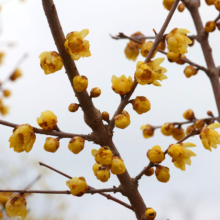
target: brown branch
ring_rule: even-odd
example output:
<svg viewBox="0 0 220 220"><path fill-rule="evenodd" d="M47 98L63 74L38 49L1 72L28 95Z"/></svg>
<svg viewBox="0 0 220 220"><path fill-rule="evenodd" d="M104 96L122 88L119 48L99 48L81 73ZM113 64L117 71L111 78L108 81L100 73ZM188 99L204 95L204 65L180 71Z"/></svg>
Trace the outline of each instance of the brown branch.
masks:
<svg viewBox="0 0 220 220"><path fill-rule="evenodd" d="M133 41L138 43L143 44L143 42L139 40L142 38L136 39L138 38L130 37L128 36L123 33L118 33L120 34L115 37L111 36L114 39L129 39ZM186 58L181 58L179 59L189 64L194 66L208 74L209 73L208 69L207 69L204 67L195 63L190 60ZM167 52L164 51L160 49L156 49L159 50L157 51L165 55L167 55ZM196 37L197 36L194 36L194 40ZM124 37L121 37L122 36Z"/></svg>
<svg viewBox="0 0 220 220"><path fill-rule="evenodd" d="M168 15L160 31L157 35L154 42L152 47L151 48L145 60L145 61L147 64L150 60L159 43L163 37L163 35L176 9L179 2L179 0L175 0L175 1L172 6L171 10L170 10ZM135 89L136 88L138 83L135 81L134 80L133 85L131 91L124 96L119 105L117 110L116 111L114 115L110 121L109 126L109 127L112 131L114 127L114 120L115 116L116 116L122 112L125 107L128 103L128 101L133 93Z"/></svg>
<svg viewBox="0 0 220 220"><path fill-rule="evenodd" d="M135 40L133 39L137 39L135 41L139 43L143 43L143 42L139 40L144 39L155 39L155 36L149 37L148 36L140 37L133 38L128 36L121 32L119 32L119 34L115 36L112 36L110 33L110 35L112 38L117 40L122 39L129 39L133 41Z"/></svg>
<svg viewBox="0 0 220 220"><path fill-rule="evenodd" d="M214 60L212 54L212 50L209 44L208 38L209 34L204 31L204 27L201 18L198 8L199 6L199 1L197 0L190 0L192 1L186 0L182 0L182 1L186 6L190 13L194 22L197 32L197 39L201 46L206 63L207 66L209 70L209 76L212 86L218 111L218 115L219 115L218 121L220 121L220 92L219 77L219 73L218 69L215 65Z"/></svg>
<svg viewBox="0 0 220 220"><path fill-rule="evenodd" d="M107 198L108 199L112 200L132 210L134 209L129 205L114 197L108 194L106 194L102 192L97 189L93 188L93 187L88 185L90 191L93 195L92 191L93 192L92 190L94 190L94 192L98 193L103 196ZM39 162L40 165L43 166L44 166L64 176L68 178L68 179L72 179L72 177L54 168L43 163ZM113 189L109 189L112 190L114 189L115 191L111 191L112 192L116 192L117 189L117 193L118 192L121 190L118 188L113 188ZM109 191L105 191L108 192L109 192Z"/></svg>
<svg viewBox="0 0 220 220"><path fill-rule="evenodd" d="M35 128L37 127L32 127L35 133L47 135L56 136L62 138L71 138L75 136L77 136L81 137L86 140L89 141L93 141L94 143L94 139L92 135L90 134L86 135L80 134L75 134L63 132L55 131L51 131ZM20 125L16 124L2 120L0 118L0 124L2 124L2 125L15 128L16 127Z"/></svg>
<svg viewBox="0 0 220 220"><path fill-rule="evenodd" d="M216 24L220 18L220 12L214 21Z"/></svg>
<svg viewBox="0 0 220 220"><path fill-rule="evenodd" d="M134 179L137 183L148 170L149 169L152 167L156 166L158 165L151 162L149 162L148 166L143 169ZM194 135L196 135L200 134L200 130L194 130L192 131L187 135L176 143L176 144L180 144L181 143L190 137ZM168 152L168 147L164 153L165 154L169 153Z"/></svg>
<svg viewBox="0 0 220 220"><path fill-rule="evenodd" d="M24 190L27 190L38 181L41 177L41 175L38 175L37 177L24 188Z"/></svg>

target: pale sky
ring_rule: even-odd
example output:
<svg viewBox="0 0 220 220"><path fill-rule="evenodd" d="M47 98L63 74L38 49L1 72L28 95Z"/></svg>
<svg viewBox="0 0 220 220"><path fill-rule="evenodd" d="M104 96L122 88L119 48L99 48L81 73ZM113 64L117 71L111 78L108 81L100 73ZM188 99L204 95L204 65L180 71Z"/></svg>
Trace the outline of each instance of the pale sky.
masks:
<svg viewBox="0 0 220 220"><path fill-rule="evenodd" d="M0 41L14 41L18 44L15 48L7 49L0 45L0 49L8 51L4 64L0 67L1 79L5 78L10 72L24 53L28 52L29 56L21 66L23 77L13 84L8 84L7 88L12 89L12 96L5 102L11 106L10 114L3 119L18 124L28 123L33 126L38 127L36 120L40 115L42 111L51 110L57 115L60 129L67 132L88 134L91 130L86 126L83 120L83 114L80 109L75 113L69 113L68 108L69 104L77 101L63 69L55 74L45 75L39 64L39 55L43 52L56 50L40 0L26 0L25 4L17 0L12 0L2 8L1 17L3 26L1 30ZM56 6L65 35L72 31L80 31L87 28L90 32L86 39L90 41L91 58L82 58L76 62L80 75L86 75L89 80L88 92L92 87L100 87L103 94L93 102L100 111L107 111L112 116L120 101L120 97L111 90L111 78L113 74L117 76L125 75L133 77L137 63L125 59L124 50L128 40L112 40L108 34L116 35L119 31L129 35L139 30L147 36L153 36L153 27L158 33L168 13L163 7L162 0L151 1L147 0L95 0L91 1L85 0L55 0ZM132 97L145 96L151 101L151 110L144 114L138 115L129 104L126 108L131 117L131 123L129 127L123 130L115 128L114 141L126 165L128 171L133 178L149 163L146 154L147 150L156 145L160 145L164 151L171 144L177 142L171 137L164 137L157 129L153 138L147 139L143 138L140 128L143 124L161 125L165 122L184 121L182 113L189 108L193 109L198 118L205 118L207 110L212 110L217 117L217 110L209 80L203 72L199 71L197 75L187 79L183 73L184 66L172 64L165 60L161 65L167 69L168 79L162 82L162 87L157 87L150 85L138 86ZM139 189L148 207L153 207L157 212L157 220L184 220L189 219L190 213L196 214L190 219L209 220L220 219L219 209L220 205L219 171L220 167L219 159L220 155L220 149L215 149L211 152L205 150L198 136L187 139L198 146L192 150L198 155L192 158L192 165L186 167L185 173L173 166L169 155L162 164L170 168L171 177L169 182L165 184L157 181L155 176L141 178ZM120 183L113 174L107 183L103 183L97 180L92 171L92 167L95 162L91 153L91 149L100 147L86 141L84 150L76 156L70 152L68 146L69 139L60 140L60 147L56 153L52 154L44 151L43 147L46 136L37 134L37 139L31 152L18 154L9 148L8 139L12 133L12 128L0 126L1 139L0 144L2 154L0 158L8 158L7 162L19 168L18 160L23 160L24 155L37 166L37 160L46 163L74 177L84 176L88 184L96 188L109 188ZM62 195L62 198L67 200L70 206L68 219L89 220L87 219L108 220L135 219L135 215L129 210L98 195L86 195L80 198ZM196 33L189 13L186 9L183 13L176 12L167 29L166 33L175 28L187 28L192 34ZM67 190L66 178L51 172L51 175L44 175L45 180L50 184L52 190ZM194 47L188 49L187 57L198 64L205 65L204 59L199 45L196 41ZM214 7L208 7L202 0L200 10L203 22L216 19L218 13ZM210 37L214 58L217 66L219 53L218 29ZM36 176L36 172L32 172L33 167L31 165L29 170L25 169L27 177L30 181ZM9 187L19 187L22 179L17 177ZM39 220L41 210L35 200L34 207L28 207L33 210L38 209ZM127 199L115 193L115 196L128 203ZM140 54L137 61L145 61ZM158 53L156 58L165 56ZM40 195L32 195L37 199Z"/></svg>

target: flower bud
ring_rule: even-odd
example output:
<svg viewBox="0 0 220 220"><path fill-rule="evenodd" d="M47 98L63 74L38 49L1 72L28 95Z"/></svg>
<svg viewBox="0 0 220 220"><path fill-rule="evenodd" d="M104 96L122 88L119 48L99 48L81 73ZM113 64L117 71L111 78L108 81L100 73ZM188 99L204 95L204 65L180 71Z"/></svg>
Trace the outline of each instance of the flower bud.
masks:
<svg viewBox="0 0 220 220"><path fill-rule="evenodd" d="M213 117L214 117L213 113L211 111L207 111L207 115Z"/></svg>
<svg viewBox="0 0 220 220"><path fill-rule="evenodd" d="M96 163L92 166L94 167L92 168L95 176L97 176L97 171L99 170L99 166L100 167L103 165Z"/></svg>
<svg viewBox="0 0 220 220"><path fill-rule="evenodd" d="M3 90L3 93L4 97L9 97L11 94L10 90Z"/></svg>
<svg viewBox="0 0 220 220"><path fill-rule="evenodd" d="M174 0L163 0L163 5L165 9L170 10L174 2Z"/></svg>
<svg viewBox="0 0 220 220"><path fill-rule="evenodd" d="M167 55L167 59L171 62L175 62L179 61L180 57L181 59L181 54L179 53L168 52Z"/></svg>
<svg viewBox="0 0 220 220"><path fill-rule="evenodd" d="M105 111L103 112L102 113L102 119L107 122L109 122L109 113Z"/></svg>
<svg viewBox="0 0 220 220"><path fill-rule="evenodd" d="M147 156L150 161L150 162L155 163L161 163L165 158L163 151L162 151L160 146L156 145L151 149L149 151L148 149Z"/></svg>
<svg viewBox="0 0 220 220"><path fill-rule="evenodd" d="M96 87L92 89L91 88L90 95L91 97L95 98L100 96L101 95L101 91L100 88Z"/></svg>
<svg viewBox="0 0 220 220"><path fill-rule="evenodd" d="M152 46L153 46L153 42L151 41L147 41L149 42L146 42L142 45L141 50L141 54L143 57L147 57L148 54ZM157 52L157 50L155 50L152 56L152 59L154 57Z"/></svg>
<svg viewBox="0 0 220 220"><path fill-rule="evenodd" d="M36 139L36 136L32 127L28 124L23 124L18 126L13 130L13 134L10 136L9 140L10 144L10 148L14 148L14 151L18 153L25 151L28 153L31 150Z"/></svg>
<svg viewBox="0 0 220 220"><path fill-rule="evenodd" d="M167 48L166 47L165 41L161 40L163 41L160 41L157 47L157 49L159 49L163 51Z"/></svg>
<svg viewBox="0 0 220 220"><path fill-rule="evenodd" d="M2 106L0 109L0 111L3 116L9 113L9 107L7 106Z"/></svg>
<svg viewBox="0 0 220 220"><path fill-rule="evenodd" d="M144 174L147 176L152 176L154 173L154 168L152 167L148 169Z"/></svg>
<svg viewBox="0 0 220 220"><path fill-rule="evenodd" d="M98 172L97 170L96 175L97 179L101 181L102 182L107 182L110 177L110 172L108 168L103 166L101 166L100 168L99 166Z"/></svg>
<svg viewBox="0 0 220 220"><path fill-rule="evenodd" d="M84 146L85 140L81 137L76 136L72 138L69 142L68 146L69 150L75 154L77 154L83 150L84 148Z"/></svg>
<svg viewBox="0 0 220 220"><path fill-rule="evenodd" d="M214 4L216 9L219 11L220 11L220 0L215 0Z"/></svg>
<svg viewBox="0 0 220 220"><path fill-rule="evenodd" d="M214 32L216 28L216 23L213 21L208 21L205 26L205 31L208 32Z"/></svg>
<svg viewBox="0 0 220 220"><path fill-rule="evenodd" d="M205 0L208 6L209 5L213 5L215 1L216 0Z"/></svg>
<svg viewBox="0 0 220 220"><path fill-rule="evenodd" d="M47 111L42 112L39 118L37 118L37 122L39 126L45 130L53 130L57 124L57 118L55 114L51 111L49 110L45 110Z"/></svg>
<svg viewBox="0 0 220 220"><path fill-rule="evenodd" d="M40 59L40 63L41 67L44 71L45 75L50 74L62 69L63 65L63 61L61 57L57 52L53 51L49 52L45 52L41 53L39 57Z"/></svg>
<svg viewBox="0 0 220 220"><path fill-rule="evenodd" d="M156 211L155 210L151 208L147 208L147 210L145 212L145 216L147 219L148 220L154 220L156 216Z"/></svg>
<svg viewBox="0 0 220 220"><path fill-rule="evenodd" d="M56 152L59 147L59 140L57 138L47 137L45 142L44 147L45 151L53 153Z"/></svg>
<svg viewBox="0 0 220 220"><path fill-rule="evenodd" d="M118 94L123 95L127 94L132 88L132 84L133 82L131 77L129 75L128 79L125 75L120 76L122 77L117 77L114 75L113 75L111 80L112 84L112 88L114 92Z"/></svg>
<svg viewBox="0 0 220 220"><path fill-rule="evenodd" d="M172 134L173 124L169 123L165 123L165 124L161 126L161 130L162 134L166 136L170 136Z"/></svg>
<svg viewBox="0 0 220 220"><path fill-rule="evenodd" d="M119 128L123 129L130 125L130 116L124 109L121 114L118 115L114 118L115 126Z"/></svg>
<svg viewBox="0 0 220 220"><path fill-rule="evenodd" d="M113 155L112 152L108 146L106 146L99 148L99 150L98 151L94 149L92 150L92 154L95 158L96 162L103 165L110 165L112 163L112 159Z"/></svg>
<svg viewBox="0 0 220 220"><path fill-rule="evenodd" d="M114 174L119 175L124 173L126 169L124 163L122 159L116 156L114 156L112 160L111 166L111 170L112 174Z"/></svg>
<svg viewBox="0 0 220 220"><path fill-rule="evenodd" d="M14 81L18 78L22 76L22 73L20 69L16 69L10 77L10 80L13 81Z"/></svg>
<svg viewBox="0 0 220 220"><path fill-rule="evenodd" d="M153 136L154 134L154 129L155 131L154 127L148 124L146 125L141 126L141 130L143 130L143 134L144 138L148 138Z"/></svg>
<svg viewBox="0 0 220 220"><path fill-rule="evenodd" d="M75 76L73 79L73 84L75 91L80 92L85 91L88 86L88 80L86 76L78 75L79 76Z"/></svg>
<svg viewBox="0 0 220 220"><path fill-rule="evenodd" d="M194 127L197 129L203 128L205 126L205 122L202 120L196 120L194 124Z"/></svg>
<svg viewBox="0 0 220 220"><path fill-rule="evenodd" d="M72 112L76 112L78 110L79 106L79 104L73 103L71 103L68 108L69 111Z"/></svg>
<svg viewBox="0 0 220 220"><path fill-rule="evenodd" d="M183 129L180 127L176 127L178 128L173 128L172 130L172 134L173 138L177 140L178 141L182 139L184 136L185 138L185 133Z"/></svg>
<svg viewBox="0 0 220 220"><path fill-rule="evenodd" d="M180 59L178 61L175 62L180 65L186 64L185 63L185 61L181 60L181 58L187 59L186 58L186 56L185 55L181 55Z"/></svg>
<svg viewBox="0 0 220 220"><path fill-rule="evenodd" d="M155 173L157 180L164 183L168 182L170 178L169 169L170 168L158 165L156 169Z"/></svg>
<svg viewBox="0 0 220 220"><path fill-rule="evenodd" d="M190 109L186 110L183 114L183 116L186 120L190 120L190 121L194 119L195 119L195 117L194 112Z"/></svg>
<svg viewBox="0 0 220 220"><path fill-rule="evenodd" d="M190 77L197 74L198 70L197 69L196 70L194 66L190 65L191 66L186 66L184 70L184 73L187 78L191 78Z"/></svg>
<svg viewBox="0 0 220 220"><path fill-rule="evenodd" d="M74 177L70 180L66 181L66 185L70 188L71 192L72 195L77 196L79 197L83 195L88 191L88 187L86 181L84 177L78 177L80 178Z"/></svg>
<svg viewBox="0 0 220 220"><path fill-rule="evenodd" d="M195 131L195 129L193 125L191 125L187 127L186 130L186 135L187 135L193 131L194 129Z"/></svg>
<svg viewBox="0 0 220 220"><path fill-rule="evenodd" d="M15 217L17 217L23 220L24 220L27 214L26 201L21 195L15 194L13 195L11 195L9 199L6 203L5 207L7 215L12 218Z"/></svg>
<svg viewBox="0 0 220 220"><path fill-rule="evenodd" d="M91 56L91 54L89 48L90 46L89 41L83 39L89 34L89 30L87 29L83 29L83 30L79 32L75 31L68 34L67 33L66 39L64 44L66 52L70 54L70 55L73 60L79 60L82 56L82 58Z"/></svg>
<svg viewBox="0 0 220 220"><path fill-rule="evenodd" d="M136 32L129 37L134 38L144 43L145 41L144 37L146 37L140 32ZM135 42L139 47L140 49L142 45L143 44Z"/></svg>
<svg viewBox="0 0 220 220"><path fill-rule="evenodd" d="M178 10L179 12L183 12L185 8L185 4L183 3L182 3L178 5Z"/></svg>
<svg viewBox="0 0 220 220"><path fill-rule="evenodd" d="M138 55L139 55L139 45L136 43L132 41L131 41L129 42L128 42L127 46L126 46L124 51L126 56L129 60L133 60L134 61L136 60Z"/></svg>
<svg viewBox="0 0 220 220"><path fill-rule="evenodd" d="M133 108L138 114L142 114L147 112L151 109L151 105L149 101L146 97L142 96L137 96L133 101L132 103L133 107Z"/></svg>

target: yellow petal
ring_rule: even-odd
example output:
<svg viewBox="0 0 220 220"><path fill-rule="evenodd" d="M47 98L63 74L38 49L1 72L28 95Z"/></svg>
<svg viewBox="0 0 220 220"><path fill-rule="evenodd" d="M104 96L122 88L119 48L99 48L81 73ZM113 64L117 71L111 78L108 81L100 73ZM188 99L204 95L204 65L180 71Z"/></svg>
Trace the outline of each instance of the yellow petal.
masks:
<svg viewBox="0 0 220 220"><path fill-rule="evenodd" d="M182 146L185 148L186 147L195 147L196 145L195 144L190 142L186 142L185 144L184 142Z"/></svg>
<svg viewBox="0 0 220 220"><path fill-rule="evenodd" d="M154 80L152 84L156 86L161 86L161 84L157 81L155 79L155 82Z"/></svg>
<svg viewBox="0 0 220 220"><path fill-rule="evenodd" d="M83 30L79 32L82 34L82 38L84 38L89 34L89 30L87 29L83 29Z"/></svg>
<svg viewBox="0 0 220 220"><path fill-rule="evenodd" d="M93 148L91 152L94 157L95 157L96 153L97 155L98 150L94 149Z"/></svg>
<svg viewBox="0 0 220 220"><path fill-rule="evenodd" d="M220 123L214 123L210 125L207 127L214 129L219 128L220 127Z"/></svg>

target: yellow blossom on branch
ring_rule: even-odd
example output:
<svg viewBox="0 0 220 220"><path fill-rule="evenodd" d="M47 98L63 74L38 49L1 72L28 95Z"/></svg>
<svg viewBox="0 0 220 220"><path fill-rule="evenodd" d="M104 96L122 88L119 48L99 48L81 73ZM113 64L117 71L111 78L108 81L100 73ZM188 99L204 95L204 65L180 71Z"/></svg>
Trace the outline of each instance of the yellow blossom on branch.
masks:
<svg viewBox="0 0 220 220"><path fill-rule="evenodd" d="M86 90L86 89L88 86L88 80L86 76L78 75L79 76L75 76L73 79L73 84L74 88L77 92L81 92L85 90Z"/></svg>
<svg viewBox="0 0 220 220"><path fill-rule="evenodd" d="M59 147L59 142L57 138L47 137L45 142L44 147L45 151L53 153L56 152Z"/></svg>
<svg viewBox="0 0 220 220"><path fill-rule="evenodd" d="M25 151L28 153L31 150L36 139L36 136L32 127L28 124L23 124L17 127L13 130L13 133L9 139L10 144L10 148L14 148L14 152L15 151L18 153Z"/></svg>
<svg viewBox="0 0 220 220"><path fill-rule="evenodd" d="M130 125L130 116L124 109L121 114L117 115L114 119L115 125L117 128L123 129Z"/></svg>
<svg viewBox="0 0 220 220"><path fill-rule="evenodd" d="M211 151L211 147L216 149L217 148L217 144L220 144L220 135L217 131L213 130L220 127L220 123L213 123L213 124L206 126L203 128L200 134L200 138L202 141L202 145L203 143L204 148L210 151Z"/></svg>
<svg viewBox="0 0 220 220"><path fill-rule="evenodd" d="M130 59L128 60L132 60L135 61L136 60L138 55L139 55L139 48L138 44L132 41L128 42L128 43L124 51L126 56L126 58Z"/></svg>
<svg viewBox="0 0 220 220"><path fill-rule="evenodd" d="M155 174L158 181L165 183L169 181L170 177L169 168L167 167L158 165L156 168Z"/></svg>
<svg viewBox="0 0 220 220"><path fill-rule="evenodd" d="M146 97L142 96L137 96L133 101L132 103L133 107L133 108L138 114L142 114L147 112L151 109L151 105L149 100Z"/></svg>
<svg viewBox="0 0 220 220"><path fill-rule="evenodd" d="M40 63L41 67L46 75L52 73L57 72L55 71L61 70L63 66L63 62L61 57L57 52L53 51L49 52L45 52L41 53L39 57L40 59Z"/></svg>
<svg viewBox="0 0 220 220"><path fill-rule="evenodd" d="M83 138L76 136L74 137L70 140L70 141L68 145L69 150L75 154L77 154L83 150L84 149L84 145L85 141Z"/></svg>
<svg viewBox="0 0 220 220"><path fill-rule="evenodd" d="M176 167L184 171L185 171L185 164L190 165L191 165L191 159L190 157L196 156L196 154L187 148L190 147L195 147L196 145L192 143L188 142L184 143L176 144L171 144L168 149L168 153L169 155L172 159L172 161Z"/></svg>
<svg viewBox="0 0 220 220"><path fill-rule="evenodd" d="M154 60L151 60L149 63L145 63L141 61L138 62L136 66L135 79L139 84L143 85L148 84L152 84L156 86L161 86L161 85L157 80L163 81L161 80L167 79L167 77L164 73L168 71L163 67L160 66L160 65L164 60L164 58L158 58Z"/></svg>
<svg viewBox="0 0 220 220"><path fill-rule="evenodd" d="M11 195L9 199L6 203L5 207L7 215L12 218L14 217L18 217L19 219L24 220L27 214L26 201L21 195L15 194L13 195Z"/></svg>
<svg viewBox="0 0 220 220"><path fill-rule="evenodd" d="M107 182L110 177L110 173L109 168L104 166L100 166L96 173L96 175L97 179L101 181L102 182Z"/></svg>
<svg viewBox="0 0 220 220"><path fill-rule="evenodd" d="M175 28L166 36L166 40L168 45L168 49L169 51L177 54L179 53L184 54L188 52L187 49L188 44L191 44L192 42L186 35L187 33L191 33L187 30L182 28L182 29Z"/></svg>
<svg viewBox="0 0 220 220"><path fill-rule="evenodd" d="M147 210L145 212L145 216L147 220L154 220L156 216L156 211L152 208L147 208Z"/></svg>
<svg viewBox="0 0 220 220"><path fill-rule="evenodd" d="M18 78L22 76L22 73L20 69L16 69L10 77L10 80L13 81L14 81Z"/></svg>
<svg viewBox="0 0 220 220"><path fill-rule="evenodd" d="M170 10L174 2L174 0L163 0L163 5L165 9Z"/></svg>
<svg viewBox="0 0 220 220"><path fill-rule="evenodd" d="M57 124L57 118L55 114L51 111L49 110L45 110L47 111L42 112L39 118L37 118L37 122L39 126L43 128L45 130L53 130Z"/></svg>
<svg viewBox="0 0 220 220"><path fill-rule="evenodd" d="M125 165L122 159L116 156L114 156L112 160L111 166L111 170L112 174L114 174L118 175L124 173L126 169L125 166Z"/></svg>
<svg viewBox="0 0 220 220"><path fill-rule="evenodd" d="M92 149L94 150L92 150L92 154L95 158L96 162L103 165L109 165L111 164L113 155L112 152L109 147L105 146L100 148L99 149L99 150Z"/></svg>
<svg viewBox="0 0 220 220"><path fill-rule="evenodd" d="M144 138L148 138L153 136L154 134L154 129L155 131L154 127L148 124L146 125L141 126L141 128L139 129L143 130L143 134Z"/></svg>
<svg viewBox="0 0 220 220"><path fill-rule="evenodd" d="M154 147L148 150L147 155L147 156L150 161L150 162L155 163L161 163L165 158L163 151L162 151L160 146L156 145Z"/></svg>
<svg viewBox="0 0 220 220"><path fill-rule="evenodd" d="M87 57L91 56L91 54L89 48L90 46L89 41L83 39L89 34L89 30L87 29L85 29L79 32L75 31L70 33L66 36L66 40L64 44L66 50L70 55L73 60L79 60L81 56L82 57Z"/></svg>
<svg viewBox="0 0 220 220"><path fill-rule="evenodd" d="M74 177L70 180L66 181L66 184L70 189L72 195L80 197L85 194L88 190L88 187L86 181L84 177L78 177L80 178Z"/></svg>
<svg viewBox="0 0 220 220"><path fill-rule="evenodd" d="M114 92L118 94L123 95L127 94L132 88L132 84L133 82L131 77L129 75L128 79L125 75L120 76L122 77L117 77L114 75L113 75L111 80L112 84L112 88Z"/></svg>

